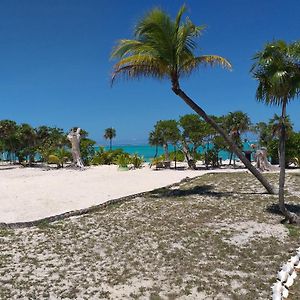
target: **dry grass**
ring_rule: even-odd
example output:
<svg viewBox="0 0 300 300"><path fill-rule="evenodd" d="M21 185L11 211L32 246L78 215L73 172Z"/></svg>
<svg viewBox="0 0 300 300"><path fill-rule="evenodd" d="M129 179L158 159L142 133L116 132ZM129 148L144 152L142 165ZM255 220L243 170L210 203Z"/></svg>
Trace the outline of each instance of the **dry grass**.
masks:
<svg viewBox="0 0 300 300"><path fill-rule="evenodd" d="M125 203L110 206L90 214L49 224L45 222L34 228L0 231L0 299L48 299L52 297L60 299L245 299L269 299L272 283L281 264L288 260L295 248L299 247L299 231L297 227L279 224L282 218L277 212L277 196L267 195L250 174L235 174L210 174L170 189L161 189ZM287 201L293 209L299 209L300 176L289 174L287 178L287 187L289 194ZM291 292L295 300L300 298L299 278ZM268 175L272 181L277 180L277 175Z"/></svg>

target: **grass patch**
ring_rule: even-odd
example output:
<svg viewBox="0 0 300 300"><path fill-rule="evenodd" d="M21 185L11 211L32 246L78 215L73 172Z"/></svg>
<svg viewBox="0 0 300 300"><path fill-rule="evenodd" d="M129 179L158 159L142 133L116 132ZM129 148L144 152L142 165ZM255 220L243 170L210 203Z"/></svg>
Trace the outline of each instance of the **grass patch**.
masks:
<svg viewBox="0 0 300 300"><path fill-rule="evenodd" d="M289 235L292 237L299 238L300 236L300 230L299 226L296 226L292 224L285 224L285 225L287 228L289 232Z"/></svg>
<svg viewBox="0 0 300 300"><path fill-rule="evenodd" d="M188 182L183 182L174 188L162 188L129 201L115 204L82 216L52 223L43 220L37 227L0 232L0 261L1 265L0 280L0 299L27 298L42 299L51 295L56 298L111 299L203 299L208 298L225 299L268 299L279 268L299 245L300 229L294 226L279 224L283 217L274 209L268 209L277 203L277 196L266 194L264 189L252 176L245 173L208 174ZM294 195L300 192L300 177L289 174L287 178L287 203L296 208L300 205L300 199ZM269 179L275 183L279 179L276 174L268 174ZM290 292L299 295L296 284Z"/></svg>

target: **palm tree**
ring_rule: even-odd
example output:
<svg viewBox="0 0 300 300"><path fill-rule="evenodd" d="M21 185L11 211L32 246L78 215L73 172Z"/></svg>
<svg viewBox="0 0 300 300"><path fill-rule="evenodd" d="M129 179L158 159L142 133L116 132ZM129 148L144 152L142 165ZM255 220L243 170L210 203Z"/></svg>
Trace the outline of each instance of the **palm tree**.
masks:
<svg viewBox="0 0 300 300"><path fill-rule="evenodd" d="M281 129L282 117L279 115L275 113L272 119L270 119L269 124L272 133L272 137L280 137ZM292 124L290 119L288 115L287 114L285 120L286 134L288 135L292 132L293 128L293 124Z"/></svg>
<svg viewBox="0 0 300 300"><path fill-rule="evenodd" d="M273 187L269 183L255 167L250 162L221 127L198 105L180 88L180 78L189 75L196 69L204 65L208 65L212 66L219 65L230 70L231 65L226 59L217 55L209 55L195 56L194 51L196 47L195 39L202 33L204 26L196 26L188 19L183 23L182 16L186 9L182 5L174 21L166 13L159 9L154 9L147 14L137 25L134 34L136 38L131 40L125 39L119 41L112 54L112 57L120 60L115 64L112 79L113 83L116 77L122 75L128 78L153 77L160 79L167 78L171 81L172 91L197 113L218 132L230 146L232 150L264 186L270 193L274 193Z"/></svg>
<svg viewBox="0 0 300 300"><path fill-rule="evenodd" d="M178 125L176 120L159 120L155 125L154 131L150 134L149 138L153 139L156 138L154 139L156 140L152 141L149 139L149 142L155 142L159 144L156 145L160 145L163 147L165 155L165 160L169 162L170 160L168 146L169 143L174 145L175 146L179 140L180 136L180 131L179 133Z"/></svg>
<svg viewBox="0 0 300 300"><path fill-rule="evenodd" d="M110 127L111 128L106 128L105 130L104 137L105 139L109 139L110 141L110 150L112 150L112 139L116 137L116 130L114 128Z"/></svg>
<svg viewBox="0 0 300 300"><path fill-rule="evenodd" d="M162 146L163 144L162 138L160 137L159 133L155 130L154 130L149 133L149 137L148 139L149 143L151 146L155 146L155 153L154 158L156 158L158 154L158 146Z"/></svg>
<svg viewBox="0 0 300 300"><path fill-rule="evenodd" d="M280 210L289 222L294 223L299 223L300 219L293 213L288 210L285 205L284 200L285 170L285 150L286 138L288 127L288 121L286 111L287 104L299 95L300 91L300 42L288 44L283 41L274 41L274 42L267 44L263 50L257 53L254 57L255 62L251 70L253 74L254 78L258 80L258 85L256 95L257 99L269 105L276 105L281 107L281 114L279 122L278 122L280 130L279 143L279 150L280 154L279 159L280 168L279 183L279 206Z"/></svg>
<svg viewBox="0 0 300 300"><path fill-rule="evenodd" d="M230 135L232 139L236 144L237 145L242 148L241 134L249 130L250 130L251 122L249 116L245 113L241 111L237 111L233 112L230 112L225 118L225 127ZM233 152L231 152L229 165L231 163L233 155ZM235 158L234 160L234 166L235 164Z"/></svg>

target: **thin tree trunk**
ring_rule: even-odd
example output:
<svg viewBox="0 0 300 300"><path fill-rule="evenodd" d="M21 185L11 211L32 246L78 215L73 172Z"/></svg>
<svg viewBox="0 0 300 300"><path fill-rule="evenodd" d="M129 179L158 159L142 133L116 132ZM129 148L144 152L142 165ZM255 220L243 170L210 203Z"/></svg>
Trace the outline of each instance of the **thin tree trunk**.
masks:
<svg viewBox="0 0 300 300"><path fill-rule="evenodd" d="M174 80L172 82L172 88L173 92L177 95L189 106L200 116L218 132L224 139L230 147L232 152L234 152L237 156L244 164L253 175L257 178L270 194L275 194L276 192L272 186L265 178L251 163L244 155L240 149L236 145L232 140L220 126L212 119L207 115L205 111L201 108L190 98L180 89L178 81Z"/></svg>
<svg viewBox="0 0 300 300"><path fill-rule="evenodd" d="M166 161L170 161L168 148L168 144L164 144L163 146L165 154L165 159Z"/></svg>
<svg viewBox="0 0 300 300"><path fill-rule="evenodd" d="M112 139L110 137L110 150L112 150Z"/></svg>
<svg viewBox="0 0 300 300"><path fill-rule="evenodd" d="M193 169L194 170L196 169L196 165L195 160L193 155L191 155L191 149L190 151L189 147L185 141L183 139L182 144L182 150L185 156L186 160L188 164L189 169Z"/></svg>
<svg viewBox="0 0 300 300"><path fill-rule="evenodd" d="M279 183L279 206L280 210L287 220L291 223L299 223L300 219L297 215L291 212L286 208L284 198L285 174L285 155L286 133L285 121L286 117L286 102L285 100L282 107L281 124L281 130L279 144L279 150L280 154L279 159L280 168Z"/></svg>
<svg viewBox="0 0 300 300"><path fill-rule="evenodd" d="M175 158L174 156L175 167L175 171L177 167L177 156L176 158L177 154L177 150L175 144L174 146L174 150Z"/></svg>
<svg viewBox="0 0 300 300"><path fill-rule="evenodd" d="M232 164L233 152L230 153L229 165L231 165Z"/></svg>
<svg viewBox="0 0 300 300"><path fill-rule="evenodd" d="M155 153L154 158L156 158L158 154L158 145L155 145Z"/></svg>

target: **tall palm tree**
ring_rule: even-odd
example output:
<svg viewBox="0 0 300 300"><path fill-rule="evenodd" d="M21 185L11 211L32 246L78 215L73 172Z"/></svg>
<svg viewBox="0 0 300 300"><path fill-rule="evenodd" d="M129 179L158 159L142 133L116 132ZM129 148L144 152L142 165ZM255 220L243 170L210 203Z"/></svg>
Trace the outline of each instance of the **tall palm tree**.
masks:
<svg viewBox="0 0 300 300"><path fill-rule="evenodd" d="M122 75L128 78L153 77L160 79L167 78L171 81L172 91L197 113L218 132L230 146L232 150L264 186L270 193L274 193L273 187L269 183L263 176L249 161L226 133L214 120L181 89L180 82L181 77L189 75L196 69L204 65L208 65L212 66L219 65L230 70L231 65L226 59L217 55L209 55L195 56L193 51L197 48L195 40L202 32L205 26L196 26L188 19L182 22L182 17L186 9L182 5L174 21L166 13L159 9L154 9L147 14L137 25L134 34L136 38L131 40L125 39L119 41L112 54L112 58L120 59L114 66L114 71L112 77L112 83L116 77Z"/></svg>
<svg viewBox="0 0 300 300"><path fill-rule="evenodd" d="M279 207L286 219L293 223L298 223L300 220L297 215L289 211L286 207L284 201L285 169L285 152L286 136L288 128L288 120L286 112L286 108L288 103L300 94L300 42L288 44L283 41L274 41L274 42L267 44L263 50L257 53L254 57L255 62L251 70L253 74L254 78L258 80L258 85L256 95L257 99L269 105L276 105L281 107L281 114L279 124L280 131L279 142L279 150L280 154L279 159L280 166L279 187Z"/></svg>
<svg viewBox="0 0 300 300"><path fill-rule="evenodd" d="M114 128L110 127L111 128L106 128L105 130L104 137L105 139L109 139L110 143L110 150L112 150L112 139L116 137L116 130Z"/></svg>

